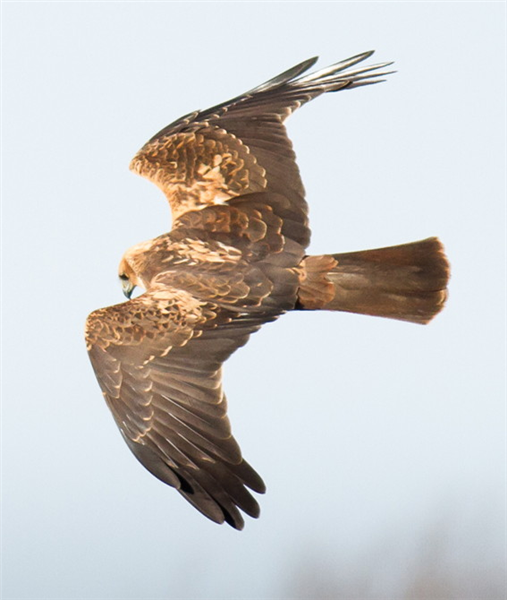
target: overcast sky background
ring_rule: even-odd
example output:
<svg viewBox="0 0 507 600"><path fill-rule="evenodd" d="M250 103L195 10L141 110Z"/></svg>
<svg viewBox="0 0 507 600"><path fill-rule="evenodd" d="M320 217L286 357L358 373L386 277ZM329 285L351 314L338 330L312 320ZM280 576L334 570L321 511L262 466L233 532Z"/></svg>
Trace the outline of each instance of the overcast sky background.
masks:
<svg viewBox="0 0 507 600"><path fill-rule="evenodd" d="M503 598L505 546L505 270L505 4L501 2L212 3L3 2L3 331L3 598L8 599L167 599L300 599ZM396 60L397 73L381 85L326 95L305 106L288 121L311 208L312 253L351 251L440 236L453 266L447 309L427 327L346 314L292 313L259 331L225 366L225 383L233 429L246 457L268 483L260 520L248 519L243 533L211 523L141 467L125 445L103 400L86 355L82 330L88 312L123 300L116 273L124 249L169 230L169 209L157 187L127 171L130 158L159 129L183 114L233 97L307 58L319 54L321 67L368 49L378 50L372 61Z"/></svg>

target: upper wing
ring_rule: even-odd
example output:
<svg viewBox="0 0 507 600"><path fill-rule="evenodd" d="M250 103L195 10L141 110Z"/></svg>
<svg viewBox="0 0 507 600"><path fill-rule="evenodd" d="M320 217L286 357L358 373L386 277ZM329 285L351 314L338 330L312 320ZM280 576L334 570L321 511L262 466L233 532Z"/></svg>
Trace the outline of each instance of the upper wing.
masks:
<svg viewBox="0 0 507 600"><path fill-rule="evenodd" d="M242 529L244 521L238 508L256 518L260 507L245 487L261 493L266 490L262 479L242 458L239 447L232 435L226 412L226 400L221 387L221 364L234 350L246 343L250 334L258 329L262 323L275 317L271 315L238 316L208 304L201 304L186 293L166 288L151 292L125 303L96 311L88 317L86 339L92 364L106 400L127 443L140 462L155 476L175 488L200 511L215 522L221 523L225 520L235 528Z"/></svg>
<svg viewBox="0 0 507 600"><path fill-rule="evenodd" d="M306 207L304 200L304 190L295 160L295 156L283 122L298 107L322 93L376 83L387 73L378 70L391 63L386 63L350 70L353 66L371 56L373 52L366 52L304 77L298 77L316 62L316 57L304 62L246 93L224 103L203 111L197 111L179 119L156 134L135 156L130 166L133 171L149 179L159 186L168 198L175 219L188 211L208 205L222 203L234 197L247 193L268 191L283 194L296 206Z"/></svg>

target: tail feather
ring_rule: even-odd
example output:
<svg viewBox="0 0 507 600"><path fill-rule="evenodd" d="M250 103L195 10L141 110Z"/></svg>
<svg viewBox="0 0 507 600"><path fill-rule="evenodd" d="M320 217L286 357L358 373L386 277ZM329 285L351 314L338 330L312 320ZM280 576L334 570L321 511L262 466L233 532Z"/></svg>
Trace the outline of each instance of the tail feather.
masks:
<svg viewBox="0 0 507 600"><path fill-rule="evenodd" d="M449 277L449 265L440 241L435 237L420 241L402 245L367 251L306 257L303 262L303 274L298 301L298 308L311 310L320 309L342 311L377 316L424 324L429 322L443 307L447 296L447 284Z"/></svg>

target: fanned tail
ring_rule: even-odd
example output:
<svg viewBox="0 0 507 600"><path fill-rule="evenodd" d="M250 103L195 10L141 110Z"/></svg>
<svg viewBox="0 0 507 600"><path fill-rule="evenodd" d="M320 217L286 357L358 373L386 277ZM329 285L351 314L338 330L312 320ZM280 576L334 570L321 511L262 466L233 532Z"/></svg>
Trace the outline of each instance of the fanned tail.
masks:
<svg viewBox="0 0 507 600"><path fill-rule="evenodd" d="M299 293L298 308L312 310L319 309L341 311L384 317L423 324L427 323L443 308L447 295L447 285L449 277L449 266L441 242L433 236L425 240L397 246L359 252L305 257L303 263L304 273Z"/></svg>

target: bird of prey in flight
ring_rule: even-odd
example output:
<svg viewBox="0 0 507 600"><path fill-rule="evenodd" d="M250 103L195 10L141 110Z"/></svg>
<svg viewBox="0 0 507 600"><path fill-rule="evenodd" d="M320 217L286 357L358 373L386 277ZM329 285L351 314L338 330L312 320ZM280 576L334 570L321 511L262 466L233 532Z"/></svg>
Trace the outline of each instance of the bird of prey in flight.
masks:
<svg viewBox="0 0 507 600"><path fill-rule="evenodd" d="M130 169L155 183L168 199L172 214L172 231L128 249L119 263L119 277L127 302L92 312L86 322L86 341L91 363L107 403L124 438L134 455L153 475L174 488L207 518L240 529L245 525L241 512L258 518L259 506L251 491L264 493L264 481L243 458L238 444L232 435L221 379L223 362L265 323L273 321L287 311L327 310L359 313L425 324L441 310L446 298L448 264L438 238L386 248L340 254L309 256L305 252L310 240L307 203L295 156L283 122L300 106L324 93L349 90L381 81L390 63L360 66L373 52L366 52L306 75L317 59L309 59L244 94L206 110L192 112L162 129L144 145L131 162ZM143 294L130 299L136 285L145 290Z"/></svg>

